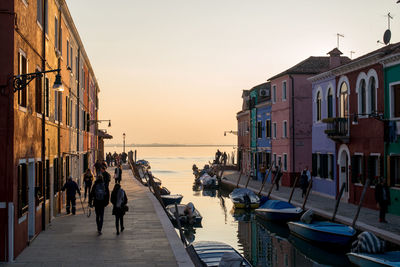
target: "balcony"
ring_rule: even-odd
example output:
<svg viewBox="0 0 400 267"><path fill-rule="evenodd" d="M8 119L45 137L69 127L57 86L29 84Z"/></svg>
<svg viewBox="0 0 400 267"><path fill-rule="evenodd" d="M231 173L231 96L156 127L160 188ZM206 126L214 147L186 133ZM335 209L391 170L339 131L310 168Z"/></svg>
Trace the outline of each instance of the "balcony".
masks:
<svg viewBox="0 0 400 267"><path fill-rule="evenodd" d="M349 122L348 118L342 118L338 117L336 118L328 118L323 120L323 122L327 124L327 128L326 128L325 132L329 138L336 142L347 143L348 143L350 138L349 133Z"/></svg>

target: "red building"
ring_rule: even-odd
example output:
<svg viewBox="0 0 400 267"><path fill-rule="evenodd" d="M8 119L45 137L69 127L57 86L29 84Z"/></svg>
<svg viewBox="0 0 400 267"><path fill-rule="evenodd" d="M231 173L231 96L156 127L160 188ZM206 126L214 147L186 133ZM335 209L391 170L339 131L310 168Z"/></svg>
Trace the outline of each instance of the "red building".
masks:
<svg viewBox="0 0 400 267"><path fill-rule="evenodd" d="M250 111L249 107L250 91L248 90L243 90L242 98L243 100L242 110L238 112L236 117L238 122L238 155L237 157L239 170L245 175L250 175L251 169L251 162L250 139Z"/></svg>

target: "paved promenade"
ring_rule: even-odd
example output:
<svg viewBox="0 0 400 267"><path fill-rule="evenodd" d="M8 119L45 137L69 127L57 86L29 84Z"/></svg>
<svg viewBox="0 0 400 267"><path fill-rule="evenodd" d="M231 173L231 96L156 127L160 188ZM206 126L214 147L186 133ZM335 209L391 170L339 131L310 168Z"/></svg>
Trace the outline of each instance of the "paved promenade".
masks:
<svg viewBox="0 0 400 267"><path fill-rule="evenodd" d="M369 231L384 239L394 243L400 246L400 216L389 214L386 215L386 219L389 223L378 223L379 211L365 208L362 208L356 223L356 229L363 231ZM335 207L336 200L334 199L311 193L306 204L306 209L313 209L315 213L326 218L331 218ZM353 204L341 202L338 209L335 221L349 225L351 225L357 210L357 206ZM226 171L222 180L222 183L229 186L236 186L239 176L239 172L235 171ZM290 196L291 188L280 186L279 191L273 190L271 194L271 198L287 201ZM292 204L301 208L303 201L300 188L296 188L295 192L292 198ZM261 181L249 180L248 188L258 193L262 185ZM240 187L244 187L249 177L242 175L240 181ZM265 184L263 192L264 196L268 194L271 184Z"/></svg>
<svg viewBox="0 0 400 267"><path fill-rule="evenodd" d="M131 266L193 266L193 265L173 227L161 206L147 188L134 179L131 171L128 169L123 172L122 186L127 193L129 210L124 217L125 230L118 236L116 235L115 222L115 217L111 215L112 205L106 206L102 235L98 237L96 227L94 209L89 219L84 215L78 198L77 205L78 209L76 215L62 215L53 220L47 230L39 234L32 244L19 255L15 262L5 266ZM110 175L114 173L114 168L109 168ZM113 181L110 185L110 191L114 186Z"/></svg>

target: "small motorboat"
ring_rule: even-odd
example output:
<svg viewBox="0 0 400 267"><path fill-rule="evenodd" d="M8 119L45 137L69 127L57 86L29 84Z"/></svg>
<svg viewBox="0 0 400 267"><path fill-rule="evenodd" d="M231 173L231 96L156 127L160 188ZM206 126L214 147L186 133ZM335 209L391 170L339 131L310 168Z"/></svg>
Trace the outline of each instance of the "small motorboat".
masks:
<svg viewBox="0 0 400 267"><path fill-rule="evenodd" d="M229 195L233 203L235 208L245 208L250 209L258 208L260 203L260 198L252 191L246 188L237 188L235 189L234 189L230 195Z"/></svg>
<svg viewBox="0 0 400 267"><path fill-rule="evenodd" d="M187 205L183 204L179 204L177 205L179 217L179 219L182 225L188 225L199 226L201 225L202 217L198 210L194 208L193 204L188 203ZM166 210L169 217L173 224L176 224L175 211L175 204L171 204L171 205L166 206ZM193 217L192 219L188 218L187 214L185 213L185 209L191 204L191 206Z"/></svg>
<svg viewBox="0 0 400 267"><path fill-rule="evenodd" d="M276 221L283 221L285 222L299 219L303 210L285 201L275 200L269 200L261 206L255 210L256 214L262 217L267 220Z"/></svg>
<svg viewBox="0 0 400 267"><path fill-rule="evenodd" d="M161 186L159 189L160 191L160 195L170 195L170 191L165 187Z"/></svg>
<svg viewBox="0 0 400 267"><path fill-rule="evenodd" d="M213 266L246 266L250 267L252 266L242 255L229 245L225 243L221 242L213 241L198 241L192 243L188 248L190 255L190 251L194 251L194 253L198 258L202 266L212 267Z"/></svg>
<svg viewBox="0 0 400 267"><path fill-rule="evenodd" d="M287 222L291 233L309 241L314 242L320 243L326 245L335 246L344 248L348 246L351 240L355 237L356 233L355 229L350 226L345 225L337 223L326 221L314 221L310 223L300 222Z"/></svg>
<svg viewBox="0 0 400 267"><path fill-rule="evenodd" d="M390 252L385 252L380 254L364 253L356 253L352 252L347 254L348 257L351 262L352 263L357 266L364 267L387 267L391 266L396 267L400 267L400 251L392 251Z"/></svg>
<svg viewBox="0 0 400 267"><path fill-rule="evenodd" d="M216 177L216 176L211 177L209 174L205 173L198 179L198 181L202 186L202 187L206 189L211 188L217 188L218 186L218 181Z"/></svg>
<svg viewBox="0 0 400 267"><path fill-rule="evenodd" d="M181 201L183 197L183 195L179 194L176 194L172 195L161 195L161 198L163 202L164 206L167 206L175 203L180 204Z"/></svg>

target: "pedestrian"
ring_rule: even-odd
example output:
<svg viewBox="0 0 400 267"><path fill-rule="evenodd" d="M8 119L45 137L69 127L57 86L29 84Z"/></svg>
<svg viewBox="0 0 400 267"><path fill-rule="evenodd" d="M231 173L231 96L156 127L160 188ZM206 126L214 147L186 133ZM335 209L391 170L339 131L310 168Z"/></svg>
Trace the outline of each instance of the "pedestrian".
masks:
<svg viewBox="0 0 400 267"><path fill-rule="evenodd" d="M86 200L87 195L91 194L90 193L90 191L93 181L93 175L90 169L87 169L84 175L84 180L85 188L84 199Z"/></svg>
<svg viewBox="0 0 400 267"><path fill-rule="evenodd" d="M124 231L123 217L125 214L127 206L126 205L128 200L125 192L121 187L120 183L116 183L113 190L111 194L111 203L113 204L113 208L112 213L115 217L116 234L119 235L119 233Z"/></svg>
<svg viewBox="0 0 400 267"><path fill-rule="evenodd" d="M96 176L97 176L99 175L101 171L102 163L101 164L100 160L97 160L95 164L94 165L95 170L96 172Z"/></svg>
<svg viewBox="0 0 400 267"><path fill-rule="evenodd" d="M63 185L62 190L63 191L67 190L66 191L67 196L66 201L67 199L66 206L66 210L67 214L69 214L71 210L71 205L72 207L72 214L75 215L76 209L76 193L78 193L80 197L81 194L78 186L76 182L74 181L73 180L71 176L69 176L65 184Z"/></svg>
<svg viewBox="0 0 400 267"><path fill-rule="evenodd" d="M302 190L302 199L306 194L306 193L309 183L307 174L307 170L305 169L304 169L301 174L299 182L301 190Z"/></svg>
<svg viewBox="0 0 400 267"><path fill-rule="evenodd" d="M102 229L104 217L104 210L107 205L108 205L109 201L109 191L105 184L101 175L99 175L96 180L93 186L89 196L89 203L90 207L95 207L96 219L96 220L98 235L102 235Z"/></svg>
<svg viewBox="0 0 400 267"><path fill-rule="evenodd" d="M377 203L377 207L378 207L380 211L379 214L379 222L386 223L385 216L388 210L388 207L391 203L390 195L390 191L388 186L384 178L380 176L379 181L379 182L375 187L375 198Z"/></svg>
<svg viewBox="0 0 400 267"><path fill-rule="evenodd" d="M105 167L102 167L101 170L101 175L103 179L103 181L107 189L108 191L109 189L109 184L111 180L111 175L107 172Z"/></svg>
<svg viewBox="0 0 400 267"><path fill-rule="evenodd" d="M281 171L281 161L280 163L279 161L278 166L275 166L274 181L274 182L276 186L276 191L279 191L279 183L282 176L283 175Z"/></svg>
<svg viewBox="0 0 400 267"><path fill-rule="evenodd" d="M121 182L122 178L122 171L121 164L119 164L115 169L114 177L115 181L115 183L119 183L118 184Z"/></svg>
<svg viewBox="0 0 400 267"><path fill-rule="evenodd" d="M108 167L112 166L110 164L110 154L106 153L106 157L107 167Z"/></svg>
<svg viewBox="0 0 400 267"><path fill-rule="evenodd" d="M264 183L264 179L266 179L266 167L265 163L262 163L260 166L259 171L261 175L261 179Z"/></svg>

